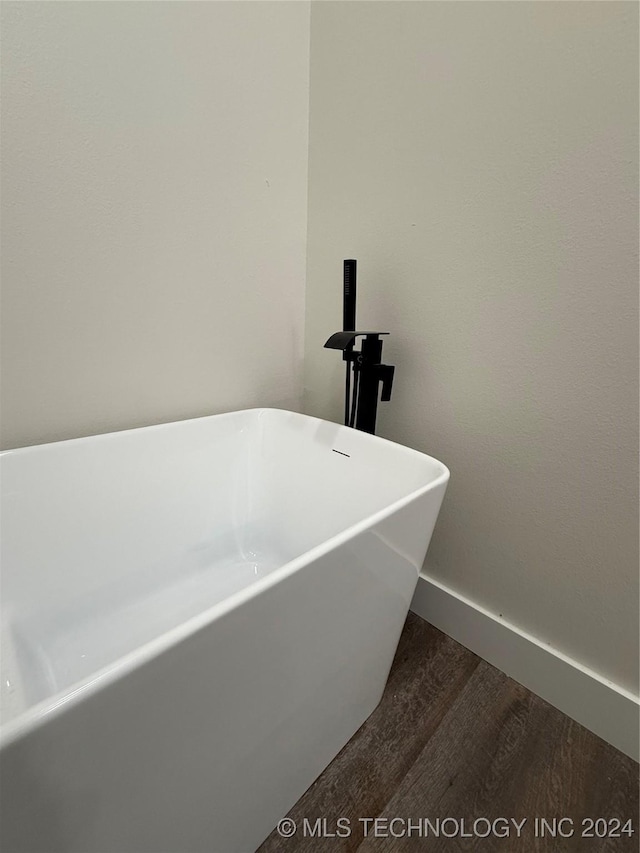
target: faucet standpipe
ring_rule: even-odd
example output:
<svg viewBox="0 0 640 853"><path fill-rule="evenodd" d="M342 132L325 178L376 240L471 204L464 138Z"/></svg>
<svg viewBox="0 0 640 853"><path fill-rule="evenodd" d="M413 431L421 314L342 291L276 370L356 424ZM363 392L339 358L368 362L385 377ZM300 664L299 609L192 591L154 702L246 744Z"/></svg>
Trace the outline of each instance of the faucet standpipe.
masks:
<svg viewBox="0 0 640 853"><path fill-rule="evenodd" d="M381 401L390 401L395 367L381 363L383 342L379 337L390 333L375 331L343 331L334 333L323 346L327 348L342 350L345 361L352 364L354 373L353 391L350 409L346 405L345 418L345 425L352 426L359 430L374 434L376 425L379 385L382 384ZM359 351L353 349L356 337L364 337ZM347 384L347 400L349 396L349 384Z"/></svg>

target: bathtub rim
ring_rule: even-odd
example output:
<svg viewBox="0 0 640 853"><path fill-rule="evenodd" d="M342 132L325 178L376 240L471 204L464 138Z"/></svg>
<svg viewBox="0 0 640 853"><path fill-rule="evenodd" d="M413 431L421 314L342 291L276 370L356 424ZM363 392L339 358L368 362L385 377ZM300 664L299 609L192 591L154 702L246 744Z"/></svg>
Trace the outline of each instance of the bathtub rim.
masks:
<svg viewBox="0 0 640 853"><path fill-rule="evenodd" d="M0 726L0 752L64 712L123 678L162 654L166 650L184 642L210 624L224 617L245 603L299 571L305 566L348 542L368 529L389 517L422 496L449 482L450 472L446 465L433 457L380 436L358 433L360 440L382 442L429 460L442 470L433 480L306 551L260 578L174 627L80 680L72 687L42 700ZM157 430L196 421L229 417L246 413L281 412L321 423L329 423L339 429L352 429L343 425L313 416L274 407L255 407L240 410L100 434L1 451L0 456L74 442L105 439L123 432L138 432L142 430ZM416 567L417 582L421 567Z"/></svg>

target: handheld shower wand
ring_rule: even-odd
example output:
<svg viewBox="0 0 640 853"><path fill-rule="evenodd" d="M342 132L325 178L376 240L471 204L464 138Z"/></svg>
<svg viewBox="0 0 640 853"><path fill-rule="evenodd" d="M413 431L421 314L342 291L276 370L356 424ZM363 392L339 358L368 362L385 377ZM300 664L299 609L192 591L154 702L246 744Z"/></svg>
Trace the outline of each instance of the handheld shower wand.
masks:
<svg viewBox="0 0 640 853"><path fill-rule="evenodd" d="M357 268L357 259L344 259L343 264L343 331L355 331L356 327ZM355 413L355 405L357 393L357 373L354 377L353 405L351 401L351 373L353 363L349 357L353 350L353 341L343 352L343 358L346 363L345 394L345 410L344 421L345 425L353 426L353 417Z"/></svg>
<svg viewBox="0 0 640 853"><path fill-rule="evenodd" d="M357 267L357 261L353 259L346 259L343 263L343 331L355 331L356 325Z"/></svg>

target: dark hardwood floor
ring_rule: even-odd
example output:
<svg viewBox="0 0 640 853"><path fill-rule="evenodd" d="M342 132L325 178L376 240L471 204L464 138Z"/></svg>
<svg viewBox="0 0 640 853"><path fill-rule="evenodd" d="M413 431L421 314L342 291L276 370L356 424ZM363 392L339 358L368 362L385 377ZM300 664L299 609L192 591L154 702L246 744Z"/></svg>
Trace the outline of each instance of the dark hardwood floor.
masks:
<svg viewBox="0 0 640 853"><path fill-rule="evenodd" d="M403 851L506 853L636 853L640 848L638 838L638 764L415 615L409 613L383 699L377 709L289 813L297 829L289 839L274 831L259 849L259 853L323 853L329 851L372 853Z"/></svg>

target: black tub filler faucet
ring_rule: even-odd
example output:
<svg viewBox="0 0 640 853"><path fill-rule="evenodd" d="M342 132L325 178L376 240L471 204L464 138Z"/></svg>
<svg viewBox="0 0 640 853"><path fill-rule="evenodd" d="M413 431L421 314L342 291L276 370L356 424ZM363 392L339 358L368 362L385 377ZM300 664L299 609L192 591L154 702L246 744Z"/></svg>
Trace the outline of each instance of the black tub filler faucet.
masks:
<svg viewBox="0 0 640 853"><path fill-rule="evenodd" d="M379 388L382 384L381 401L390 401L394 374L394 366L382 364L382 352L383 342L380 337L390 333L378 331L356 331L356 260L344 260L343 313L343 331L332 334L323 346L327 348L342 350L346 368L345 395L345 425L370 433L375 433ZM353 349L358 336L363 338L360 351ZM350 382L353 371L353 383Z"/></svg>

